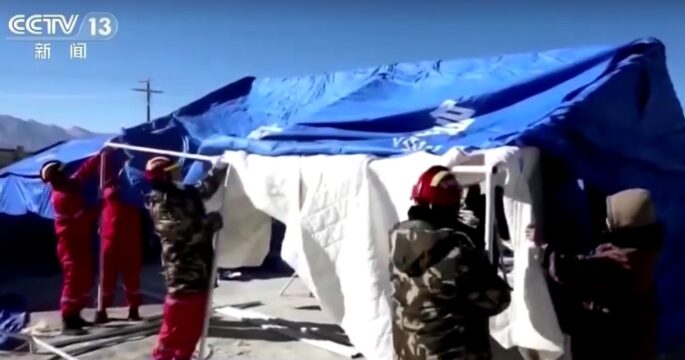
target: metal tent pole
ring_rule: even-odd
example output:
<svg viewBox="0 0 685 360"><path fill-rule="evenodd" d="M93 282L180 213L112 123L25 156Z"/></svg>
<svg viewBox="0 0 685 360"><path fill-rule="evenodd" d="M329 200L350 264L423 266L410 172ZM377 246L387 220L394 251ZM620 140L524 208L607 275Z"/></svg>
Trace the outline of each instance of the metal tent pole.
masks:
<svg viewBox="0 0 685 360"><path fill-rule="evenodd" d="M296 278L298 277L296 272L294 272L291 277L290 277L286 283L282 288L279 293L279 296L282 296L286 293L285 292Z"/></svg>
<svg viewBox="0 0 685 360"><path fill-rule="evenodd" d="M104 310L103 292L102 285L102 280L104 265L104 243L102 237L102 216L100 216L100 226L98 226L99 250L98 279L97 277L98 284L97 289L97 310L100 311ZM105 168L105 163L106 159L104 154L100 154L99 175L99 193L102 197L103 188L104 186Z"/></svg>
<svg viewBox="0 0 685 360"><path fill-rule="evenodd" d="M38 346L43 348L47 351L55 355L67 360L78 360L77 358L72 356L50 344L40 339L35 336L31 335L16 334L7 332L0 331L0 335L2 335L29 342L30 349L33 349L33 343Z"/></svg>
<svg viewBox="0 0 685 360"><path fill-rule="evenodd" d="M220 231L217 231L213 237L213 257L211 265L212 267L209 283L208 294L205 315L202 335L199 343L198 358L200 360L204 360L208 332L211 319L214 311L213 308L213 293L214 291L218 268L216 263L219 238ZM223 209L224 207L226 190L231 170L231 165L229 164L226 170L221 198L221 204L219 208L220 213L223 215Z"/></svg>
<svg viewBox="0 0 685 360"><path fill-rule="evenodd" d="M492 171L488 171L485 176L486 198L485 221L485 249L487 252L489 261L493 264L494 258L494 221L494 203L492 173Z"/></svg>
<svg viewBox="0 0 685 360"><path fill-rule="evenodd" d="M192 154L174 151L168 150L164 150L146 147L130 145L112 142L108 142L104 145L110 147L142 152L179 157L210 162L217 157L216 156L212 156L197 154Z"/></svg>
<svg viewBox="0 0 685 360"><path fill-rule="evenodd" d="M492 264L494 260L494 231L495 213L494 184L493 177L503 162L500 161L492 165L476 165L454 166L451 170L455 173L485 174L486 199L485 226L485 237L484 241L486 250L488 254L488 258Z"/></svg>

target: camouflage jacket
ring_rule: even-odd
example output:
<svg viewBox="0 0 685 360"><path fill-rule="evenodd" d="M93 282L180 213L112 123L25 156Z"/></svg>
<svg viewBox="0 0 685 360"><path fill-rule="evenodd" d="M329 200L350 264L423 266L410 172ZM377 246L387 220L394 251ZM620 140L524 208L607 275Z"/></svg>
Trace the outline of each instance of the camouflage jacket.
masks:
<svg viewBox="0 0 685 360"><path fill-rule="evenodd" d="M498 276L494 267L490 264L482 251L477 249L466 234L449 228L435 229L427 222L419 220L409 220L398 224L393 228L390 235L393 318L393 340L396 360L429 360L490 359L489 326L488 318L506 309L510 301L510 289L505 281Z"/></svg>
<svg viewBox="0 0 685 360"><path fill-rule="evenodd" d="M182 293L199 292L208 290L213 258L213 234L222 227L222 216L215 212L207 214L203 201L210 199L220 186L226 171L212 171L201 181L195 185L179 185L172 183L153 187L146 199L146 206L153 220L155 233L160 239L162 246L162 264L168 293Z"/></svg>

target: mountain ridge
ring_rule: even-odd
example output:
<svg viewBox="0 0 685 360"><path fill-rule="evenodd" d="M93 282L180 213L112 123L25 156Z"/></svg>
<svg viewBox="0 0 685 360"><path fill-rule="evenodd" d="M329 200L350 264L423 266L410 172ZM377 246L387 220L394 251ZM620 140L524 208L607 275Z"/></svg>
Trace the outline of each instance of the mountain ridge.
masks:
<svg viewBox="0 0 685 360"><path fill-rule="evenodd" d="M26 152L32 152L49 146L57 142L67 140L85 138L101 134L76 126L65 128L52 124L48 124L31 119L23 119L9 115L0 114L0 148L9 149L13 149L22 146Z"/></svg>

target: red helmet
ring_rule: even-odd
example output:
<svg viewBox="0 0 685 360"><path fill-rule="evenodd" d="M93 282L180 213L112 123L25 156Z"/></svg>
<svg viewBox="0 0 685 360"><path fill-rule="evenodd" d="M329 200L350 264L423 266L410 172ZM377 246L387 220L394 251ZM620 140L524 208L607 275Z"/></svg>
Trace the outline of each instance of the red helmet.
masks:
<svg viewBox="0 0 685 360"><path fill-rule="evenodd" d="M151 159L147 162L145 170L145 178L149 181L157 181L164 180L169 178L169 171L170 171L178 167L178 164L173 163L171 159L163 156L159 156Z"/></svg>
<svg viewBox="0 0 685 360"><path fill-rule="evenodd" d="M445 206L458 206L461 201L462 189L456 178L447 167L441 166L433 166L422 174L413 188L411 198L418 204L423 204Z"/></svg>
<svg viewBox="0 0 685 360"><path fill-rule="evenodd" d="M55 171L59 172L64 170L64 164L57 160L51 160L42 165L41 169L39 174L42 181L46 183L52 181L55 175Z"/></svg>

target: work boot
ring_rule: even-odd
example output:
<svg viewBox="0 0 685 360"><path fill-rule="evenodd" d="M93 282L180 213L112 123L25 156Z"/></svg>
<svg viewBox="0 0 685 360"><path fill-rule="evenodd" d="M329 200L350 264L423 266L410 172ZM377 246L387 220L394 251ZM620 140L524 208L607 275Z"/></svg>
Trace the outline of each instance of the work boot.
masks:
<svg viewBox="0 0 685 360"><path fill-rule="evenodd" d="M83 327L89 327L93 325L93 323L85 320L85 319L79 315L78 316L74 318L74 322L80 326Z"/></svg>
<svg viewBox="0 0 685 360"><path fill-rule="evenodd" d="M108 322L109 322L108 314L107 314L106 310L100 310L96 312L95 315L94 323L98 325L104 324Z"/></svg>
<svg viewBox="0 0 685 360"><path fill-rule="evenodd" d="M78 336L87 334L87 331L83 329L83 328L77 319L81 316L77 315L75 316L70 316L63 318L62 334L68 336Z"/></svg>
<svg viewBox="0 0 685 360"><path fill-rule="evenodd" d="M130 321L135 322L142 321L142 319L140 315L139 316L139 311L138 307L131 307L129 310L129 312L127 320Z"/></svg>

